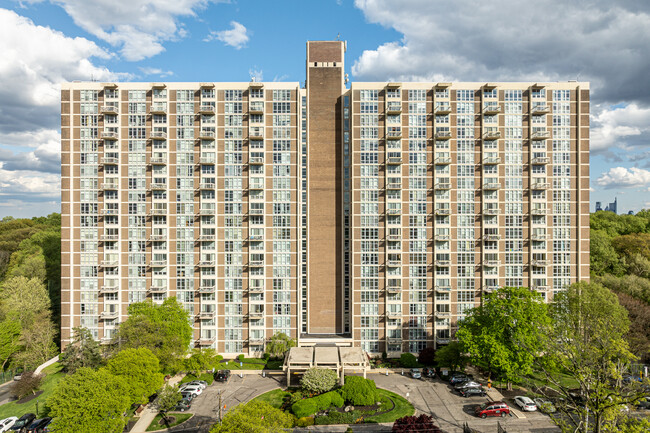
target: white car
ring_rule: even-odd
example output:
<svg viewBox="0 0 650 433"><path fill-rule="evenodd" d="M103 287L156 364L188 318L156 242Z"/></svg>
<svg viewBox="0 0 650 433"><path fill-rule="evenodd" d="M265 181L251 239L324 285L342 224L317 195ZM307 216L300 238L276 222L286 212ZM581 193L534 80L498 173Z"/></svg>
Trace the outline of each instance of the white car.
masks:
<svg viewBox="0 0 650 433"><path fill-rule="evenodd" d="M515 403L524 411L537 411L537 406L533 400L525 396L518 396L514 398Z"/></svg>
<svg viewBox="0 0 650 433"><path fill-rule="evenodd" d="M202 391L202 390L200 386L192 385L186 385L188 386L183 386L179 389L181 392L185 392L190 393L195 396L201 395Z"/></svg>
<svg viewBox="0 0 650 433"><path fill-rule="evenodd" d="M0 433L3 433L8 431L15 423L18 419L17 417L10 417L0 421Z"/></svg>
<svg viewBox="0 0 650 433"><path fill-rule="evenodd" d="M201 388L201 389L205 389L207 386L208 385L207 382L199 380L193 380L195 381L188 382L185 384L183 385L192 386L197 386Z"/></svg>

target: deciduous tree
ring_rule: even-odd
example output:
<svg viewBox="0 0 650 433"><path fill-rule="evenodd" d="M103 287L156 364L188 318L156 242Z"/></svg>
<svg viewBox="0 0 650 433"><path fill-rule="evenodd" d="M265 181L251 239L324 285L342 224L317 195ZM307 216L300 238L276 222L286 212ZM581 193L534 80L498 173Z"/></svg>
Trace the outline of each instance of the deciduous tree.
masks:
<svg viewBox="0 0 650 433"><path fill-rule="evenodd" d="M0 370L4 370L5 366L8 362L22 347L20 342L21 330L20 322L16 319L11 319L7 318L7 319L0 321L0 359L1 365Z"/></svg>
<svg viewBox="0 0 650 433"><path fill-rule="evenodd" d="M276 332L270 339L266 346L266 353L273 357L280 357L284 355L290 348L296 346L296 341L285 334L286 333Z"/></svg>
<svg viewBox="0 0 650 433"><path fill-rule="evenodd" d="M456 341L451 341L448 345L438 348L435 354L435 360L439 367L448 367L453 371L462 370L467 364L468 360L463 351L460 343Z"/></svg>
<svg viewBox="0 0 650 433"><path fill-rule="evenodd" d="M156 400L156 407L167 424L169 423L167 417L167 413L175 408L177 404L181 401L182 397L179 391L178 386L165 385L160 392Z"/></svg>
<svg viewBox="0 0 650 433"><path fill-rule="evenodd" d="M325 368L319 368L315 367L307 370L303 375L300 382L303 389L311 393L320 394L331 390L338 384L338 375L335 371Z"/></svg>
<svg viewBox="0 0 650 433"><path fill-rule="evenodd" d="M210 432L211 433L284 433L293 426L293 419L292 415L275 408L264 402L251 401L245 404L241 404L228 412L224 417L221 424L214 425Z"/></svg>
<svg viewBox="0 0 650 433"><path fill-rule="evenodd" d="M3 317L14 317L19 320L23 329L30 327L33 322L36 315L44 311L48 311L50 306L50 300L46 289L42 281L36 278L29 279L22 276L8 278L3 284L0 291L0 314Z"/></svg>
<svg viewBox="0 0 650 433"><path fill-rule="evenodd" d="M164 376L160 371L160 366L158 358L146 347L135 349L131 348L120 351L107 361L106 369L115 376L124 378L129 388L129 395L132 403L138 403L142 404L147 402L149 396L155 393L164 384Z"/></svg>

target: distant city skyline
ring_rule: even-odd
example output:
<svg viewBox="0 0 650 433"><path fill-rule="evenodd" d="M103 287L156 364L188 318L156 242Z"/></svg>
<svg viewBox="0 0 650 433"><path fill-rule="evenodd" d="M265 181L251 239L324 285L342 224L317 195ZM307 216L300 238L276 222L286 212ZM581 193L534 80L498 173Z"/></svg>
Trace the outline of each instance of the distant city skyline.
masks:
<svg viewBox="0 0 650 433"><path fill-rule="evenodd" d="M500 0L479 6L469 0L452 2L367 0L333 0L307 3L240 1L231 3L209 0L118 0L104 3L63 0L2 1L0 8L0 167L0 216L31 217L60 211L60 164L59 91L61 82L79 80L118 81L246 81L252 78L267 81L303 81L304 40L331 40L338 36L348 42L346 73L355 81L538 81L575 80L591 82L591 209L596 201L607 202L616 194L620 209L637 211L650 205L650 85L648 47L650 43L650 4L635 2L612 3L599 0L573 4L552 0L531 4L509 0ZM548 14L547 10L559 10L562 14Z"/></svg>

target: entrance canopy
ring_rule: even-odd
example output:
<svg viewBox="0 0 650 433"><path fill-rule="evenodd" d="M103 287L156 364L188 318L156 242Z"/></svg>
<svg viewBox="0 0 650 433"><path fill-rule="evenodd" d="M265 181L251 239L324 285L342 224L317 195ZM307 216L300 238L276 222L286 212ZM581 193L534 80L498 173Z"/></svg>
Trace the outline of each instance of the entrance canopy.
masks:
<svg viewBox="0 0 650 433"><path fill-rule="evenodd" d="M296 347L290 348L289 352L285 355L283 369L287 374L287 383L289 386L290 376L291 372L304 371L314 367L333 369L341 378L341 385L344 380L345 370L362 370L364 378L370 366L367 356L362 349L358 347L315 346L313 347Z"/></svg>

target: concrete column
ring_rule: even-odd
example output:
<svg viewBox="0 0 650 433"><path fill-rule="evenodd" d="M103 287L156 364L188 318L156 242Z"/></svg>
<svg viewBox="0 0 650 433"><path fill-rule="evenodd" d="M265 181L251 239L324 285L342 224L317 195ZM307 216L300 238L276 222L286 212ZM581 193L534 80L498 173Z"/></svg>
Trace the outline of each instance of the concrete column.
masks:
<svg viewBox="0 0 650 433"><path fill-rule="evenodd" d="M366 379L366 374L367 370L364 366L363 371L363 378Z"/></svg>
<svg viewBox="0 0 650 433"><path fill-rule="evenodd" d="M340 384L342 387L345 383L344 368L341 368L340 371Z"/></svg>
<svg viewBox="0 0 650 433"><path fill-rule="evenodd" d="M290 368L287 368L287 387L290 387Z"/></svg>

